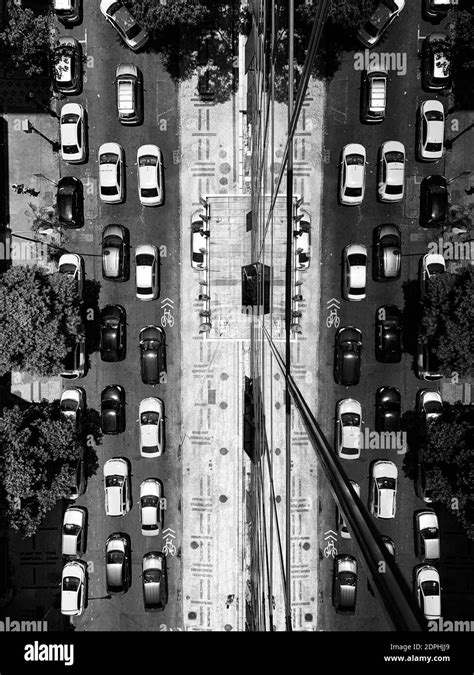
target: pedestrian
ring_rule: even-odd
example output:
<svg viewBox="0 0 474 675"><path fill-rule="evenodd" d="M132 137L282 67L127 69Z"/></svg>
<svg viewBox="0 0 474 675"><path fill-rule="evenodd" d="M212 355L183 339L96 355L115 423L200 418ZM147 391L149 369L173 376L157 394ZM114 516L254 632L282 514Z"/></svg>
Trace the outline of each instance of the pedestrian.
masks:
<svg viewBox="0 0 474 675"><path fill-rule="evenodd" d="M24 194L28 194L33 197L37 197L40 193L40 191L33 188L25 188L23 192Z"/></svg>
<svg viewBox="0 0 474 675"><path fill-rule="evenodd" d="M17 194L23 194L24 190L24 184L13 184L12 187L12 189L16 191Z"/></svg>

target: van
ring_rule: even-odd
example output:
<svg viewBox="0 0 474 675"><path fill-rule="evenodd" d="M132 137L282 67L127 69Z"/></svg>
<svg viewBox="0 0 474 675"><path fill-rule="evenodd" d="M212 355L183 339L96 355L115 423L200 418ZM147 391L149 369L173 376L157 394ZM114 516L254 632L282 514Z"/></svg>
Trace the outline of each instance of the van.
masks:
<svg viewBox="0 0 474 675"><path fill-rule="evenodd" d="M116 89L117 114L120 122L125 125L135 125L139 124L143 121L142 106L143 89L142 76L137 66L130 64L119 64L116 69L115 79Z"/></svg>
<svg viewBox="0 0 474 675"><path fill-rule="evenodd" d="M387 71L369 66L368 70L363 73L361 91L361 122L372 123L382 122L385 117L386 111L387 72Z"/></svg>
<svg viewBox="0 0 474 675"><path fill-rule="evenodd" d="M333 583L333 603L336 613L350 615L355 614L357 593L357 561L352 555L340 554L334 558Z"/></svg>

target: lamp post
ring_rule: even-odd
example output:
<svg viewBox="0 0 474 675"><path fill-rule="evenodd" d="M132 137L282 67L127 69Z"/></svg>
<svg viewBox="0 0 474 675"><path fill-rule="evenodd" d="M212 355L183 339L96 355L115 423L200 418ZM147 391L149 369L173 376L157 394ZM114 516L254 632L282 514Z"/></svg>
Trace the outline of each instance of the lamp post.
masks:
<svg viewBox="0 0 474 675"><path fill-rule="evenodd" d="M22 129L25 133L29 133L33 132L40 136L44 139L50 144L52 148L55 153L59 152L60 147L60 143L57 141L53 141L46 136L41 132L34 127L28 119L22 121Z"/></svg>
<svg viewBox="0 0 474 675"><path fill-rule="evenodd" d="M448 186L450 184L462 176L467 175L469 175L473 172L470 170L465 170L463 171L454 177L448 180L447 182Z"/></svg>

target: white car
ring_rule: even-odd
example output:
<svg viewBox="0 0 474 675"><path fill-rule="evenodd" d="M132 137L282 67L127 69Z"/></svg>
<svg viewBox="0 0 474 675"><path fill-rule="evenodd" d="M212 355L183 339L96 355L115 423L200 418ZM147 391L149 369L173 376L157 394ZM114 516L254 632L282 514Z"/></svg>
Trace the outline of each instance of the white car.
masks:
<svg viewBox="0 0 474 675"><path fill-rule="evenodd" d="M404 196L405 168L405 149L403 144L397 141L387 141L381 146L379 156L378 185L378 193L379 199L383 202L398 202L402 200Z"/></svg>
<svg viewBox="0 0 474 675"><path fill-rule="evenodd" d="M104 465L104 470L105 506L106 514L110 516L123 516L130 510L131 506L130 483L129 464L124 458L116 457L107 461Z"/></svg>
<svg viewBox="0 0 474 675"><path fill-rule="evenodd" d="M146 457L153 458L161 456L164 451L165 447L164 418L164 403L160 398L154 397L149 397L142 400L139 405L139 419L140 429L139 433L140 453L142 457Z"/></svg>
<svg viewBox="0 0 474 675"><path fill-rule="evenodd" d="M63 517L62 538L62 557L69 559L74 559L79 557L85 552L86 530L86 510L77 506L71 506L66 509Z"/></svg>
<svg viewBox="0 0 474 675"><path fill-rule="evenodd" d="M150 301L158 298L160 289L159 284L159 253L157 247L153 245L138 245L135 251L136 275L136 297L141 300L146 301Z"/></svg>
<svg viewBox="0 0 474 675"><path fill-rule="evenodd" d="M309 268L311 257L311 226L309 220L300 219L296 224L296 228L293 233L294 237L294 248L296 259L296 269L301 270L305 270Z"/></svg>
<svg viewBox="0 0 474 675"><path fill-rule="evenodd" d="M82 300L83 296L84 276L84 263L83 259L80 255L68 253L61 256L58 263L58 273L67 274L77 282L78 295Z"/></svg>
<svg viewBox="0 0 474 675"><path fill-rule="evenodd" d="M445 117L443 103L437 100L427 100L420 105L419 116L418 141L418 158L423 161L436 161L442 158L444 150L444 133Z"/></svg>
<svg viewBox="0 0 474 675"><path fill-rule="evenodd" d="M203 227L202 220L197 223L192 223L191 234L191 262L193 269L202 270L207 269L208 261L208 246L209 232L204 230Z"/></svg>
<svg viewBox="0 0 474 675"><path fill-rule="evenodd" d="M358 205L362 203L365 192L365 180L366 152L364 146L354 143L345 146L342 151L340 178L340 187L339 196L341 204L346 205Z"/></svg>
<svg viewBox="0 0 474 675"><path fill-rule="evenodd" d="M439 572L436 568L430 565L420 565L415 568L415 592L418 604L424 615L427 620L433 620L441 617L441 593Z"/></svg>
<svg viewBox="0 0 474 675"><path fill-rule="evenodd" d="M78 616L82 614L86 605L87 590L86 565L84 561L80 560L74 560L66 563L63 567L61 585L61 614L69 616Z"/></svg>
<svg viewBox="0 0 474 675"><path fill-rule="evenodd" d="M427 283L436 276L446 272L446 262L442 254L429 253L424 255L420 262L420 295L422 300L424 298Z"/></svg>
<svg viewBox="0 0 474 675"><path fill-rule="evenodd" d="M342 539L350 539L351 536L346 523L341 512L337 506L337 518L338 530ZM351 480L350 483L354 491L360 499L360 488L359 484Z"/></svg>
<svg viewBox="0 0 474 675"><path fill-rule="evenodd" d="M163 490L161 481L153 478L143 480L140 486L140 509L141 531L144 536L155 536L159 534L162 521L164 506Z"/></svg>
<svg viewBox="0 0 474 675"><path fill-rule="evenodd" d="M338 457L346 459L357 459L360 457L362 434L362 410L361 405L356 399L344 399L338 402L336 409L336 440Z"/></svg>
<svg viewBox="0 0 474 675"><path fill-rule="evenodd" d="M417 407L417 412L420 417L423 417L426 423L434 421L440 417L441 417L443 410L443 403L441 395L438 390L428 389L418 390L416 399Z"/></svg>
<svg viewBox="0 0 474 675"><path fill-rule="evenodd" d="M140 202L146 206L158 206L164 204L163 158L161 150L157 145L148 144L140 147L137 152L138 180L138 190Z"/></svg>
<svg viewBox="0 0 474 675"><path fill-rule="evenodd" d="M61 156L63 160L72 163L81 163L85 161L87 157L87 132L84 107L76 103L67 103L61 108L60 122Z"/></svg>
<svg viewBox="0 0 474 675"><path fill-rule="evenodd" d="M396 465L392 461L386 460L379 460L373 463L370 482L369 503L370 507L370 511L375 517L385 519L391 519L395 517L396 511L397 480L398 472Z"/></svg>
<svg viewBox="0 0 474 675"><path fill-rule="evenodd" d="M405 0L380 0L378 4L369 18L366 22L360 29L358 35L358 39L365 47L370 48L376 45L380 38L390 25L399 15L405 5Z"/></svg>
<svg viewBox="0 0 474 675"><path fill-rule="evenodd" d="M366 298L367 255L367 250L364 245L356 244L350 244L343 249L343 261L342 272L343 276L342 283L342 294L345 299L351 301L359 301Z"/></svg>
<svg viewBox="0 0 474 675"><path fill-rule="evenodd" d="M62 418L70 420L73 424L76 431L80 430L82 427L82 420L85 408L85 393L83 389L78 387L73 387L63 391L60 400L60 413Z"/></svg>
<svg viewBox="0 0 474 675"><path fill-rule="evenodd" d="M437 513L430 509L417 511L415 514L415 532L416 554L423 562L432 561L438 561L440 557L440 533Z"/></svg>
<svg viewBox="0 0 474 675"><path fill-rule="evenodd" d="M123 202L125 197L125 177L124 173L125 160L123 147L117 143L113 142L101 144L98 152L99 174L99 191L101 200L108 203L115 204Z"/></svg>
<svg viewBox="0 0 474 675"><path fill-rule="evenodd" d="M129 11L123 4L121 0L101 0L100 5L100 10L106 19L117 31L129 48L136 51L145 45L149 38L148 32L140 26Z"/></svg>

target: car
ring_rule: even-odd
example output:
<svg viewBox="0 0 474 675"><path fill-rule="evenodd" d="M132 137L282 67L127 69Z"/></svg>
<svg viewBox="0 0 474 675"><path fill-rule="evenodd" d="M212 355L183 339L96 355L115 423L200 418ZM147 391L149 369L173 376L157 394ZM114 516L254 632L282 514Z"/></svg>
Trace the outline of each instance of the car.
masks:
<svg viewBox="0 0 474 675"><path fill-rule="evenodd" d="M82 445L77 445L77 462L71 473L71 482L64 492L63 497L72 501L75 501L80 496L84 494L87 486L86 461L86 448Z"/></svg>
<svg viewBox="0 0 474 675"><path fill-rule="evenodd" d="M62 106L60 117L60 138L61 156L64 161L74 164L85 162L87 158L87 130L85 109L82 105L75 103L67 103Z"/></svg>
<svg viewBox="0 0 474 675"><path fill-rule="evenodd" d="M431 475L431 472L426 470L422 447L418 446L415 452L415 483L414 483L416 495L420 498L427 504L433 503L433 483Z"/></svg>
<svg viewBox="0 0 474 675"><path fill-rule="evenodd" d="M392 539L389 537L385 535L381 535L381 538L386 548L392 557L395 558L396 556L396 552L395 545Z"/></svg>
<svg viewBox="0 0 474 675"><path fill-rule="evenodd" d="M69 27L80 22L81 21L82 5L82 0L54 0L54 10L57 17L60 22L67 27Z"/></svg>
<svg viewBox="0 0 474 675"><path fill-rule="evenodd" d="M80 378L86 375L87 371L86 350L86 343L85 338L80 337L70 347L63 362L63 369L60 376L66 379L73 379Z"/></svg>
<svg viewBox="0 0 474 675"><path fill-rule="evenodd" d="M163 165L162 151L157 145L147 144L139 147L137 153L138 181L138 189L139 199L142 205L149 206L158 206L164 204L164 188Z"/></svg>
<svg viewBox="0 0 474 675"><path fill-rule="evenodd" d="M433 422L440 418L443 413L443 403L441 395L439 391L431 389L421 389L417 391L416 400L416 411L419 418L423 420L425 424Z"/></svg>
<svg viewBox="0 0 474 675"><path fill-rule="evenodd" d="M439 227L443 225L447 217L448 211L448 194L447 181L445 177L441 175L431 175L423 178L420 185L420 211L419 222L422 227Z"/></svg>
<svg viewBox="0 0 474 675"><path fill-rule="evenodd" d="M85 410L85 405L86 397L84 389L79 387L71 387L62 392L60 400L60 413L62 418L71 421L76 431L80 431L82 427L83 418Z"/></svg>
<svg viewBox="0 0 474 675"><path fill-rule="evenodd" d="M401 396L399 390L393 387L379 387L376 392L376 408L375 427L377 432L398 432L401 428Z"/></svg>
<svg viewBox="0 0 474 675"><path fill-rule="evenodd" d="M415 512L414 517L415 525L414 529L415 535L415 553L422 562L437 562L440 558L440 534L437 514L431 509L424 509Z"/></svg>
<svg viewBox="0 0 474 675"><path fill-rule="evenodd" d="M202 221L192 222L191 231L191 264L194 270L203 270L207 269L208 263L208 247L209 231L204 230Z"/></svg>
<svg viewBox="0 0 474 675"><path fill-rule="evenodd" d="M417 338L416 371L416 376L420 379L431 381L437 380L443 377L439 360L435 343L431 340L425 341L421 336Z"/></svg>
<svg viewBox="0 0 474 675"><path fill-rule="evenodd" d="M58 263L58 272L61 274L66 274L77 283L77 292L78 296L81 300L83 299L84 279L84 262L83 257L77 254L68 253L60 256Z"/></svg>
<svg viewBox="0 0 474 675"><path fill-rule="evenodd" d="M141 49L147 42L149 38L148 32L140 26L121 0L101 0L100 5L100 10L106 19L117 31L128 47L134 51Z"/></svg>
<svg viewBox="0 0 474 675"><path fill-rule="evenodd" d="M77 559L66 562L62 570L61 587L61 614L68 616L78 616L82 614L85 608L87 597L87 567L84 561Z"/></svg>
<svg viewBox="0 0 474 675"><path fill-rule="evenodd" d="M71 36L62 36L56 42L53 53L53 68L54 86L57 92L67 95L77 95L81 93L82 89L82 48L78 40Z"/></svg>
<svg viewBox="0 0 474 675"><path fill-rule="evenodd" d="M340 554L334 557L332 600L336 613L341 614L351 615L355 614L357 594L357 584L358 580L357 573L358 570L356 558L354 556L346 554Z"/></svg>
<svg viewBox="0 0 474 675"><path fill-rule="evenodd" d="M365 190L365 180L366 152L364 146L356 143L352 143L345 146L342 151L341 161L339 197L341 205L360 205L363 201Z"/></svg>
<svg viewBox="0 0 474 675"><path fill-rule="evenodd" d="M160 293L159 266L160 261L158 248L153 245L146 244L137 246L135 250L136 276L136 297L141 300L146 301L150 301L158 298Z"/></svg>
<svg viewBox="0 0 474 675"><path fill-rule="evenodd" d="M399 279L401 274L402 247L400 230L395 224L382 224L374 229L374 243L373 250L374 254L373 275L376 281L384 282Z"/></svg>
<svg viewBox="0 0 474 675"><path fill-rule="evenodd" d="M101 395L101 429L104 434L114 435L123 432L126 426L125 403L125 391L123 387L119 385L109 385L102 390Z"/></svg>
<svg viewBox="0 0 474 675"><path fill-rule="evenodd" d="M102 237L102 274L104 278L113 281L123 282L129 280L129 233L128 229L120 225L107 225L103 230Z"/></svg>
<svg viewBox="0 0 474 675"><path fill-rule="evenodd" d="M127 592L130 586L131 578L131 547L129 535L122 533L113 533L106 539L105 550L105 564L106 586L107 594L114 595L121 595Z"/></svg>
<svg viewBox="0 0 474 675"><path fill-rule="evenodd" d="M124 125L134 125L141 124L143 120L143 80L141 72L136 65L128 63L118 65L115 73L116 95L117 112L120 123Z"/></svg>
<svg viewBox="0 0 474 675"><path fill-rule="evenodd" d="M362 334L360 330L352 326L348 326L339 329L336 333L335 338L335 351L334 376L336 383L351 386L358 384L360 377L362 342Z"/></svg>
<svg viewBox="0 0 474 675"><path fill-rule="evenodd" d="M294 239L295 265L296 269L301 271L309 269L311 257L311 226L309 220L299 219L296 224L296 228L293 232Z"/></svg>
<svg viewBox="0 0 474 675"><path fill-rule="evenodd" d="M152 551L144 554L142 561L142 581L144 608L146 612L160 612L164 610L166 606L168 598L167 569L165 553L156 551Z"/></svg>
<svg viewBox="0 0 474 675"><path fill-rule="evenodd" d="M125 178L124 171L125 159L123 147L117 143L113 142L109 142L101 145L98 152L99 174L99 193L102 201L112 204L123 203L125 196Z"/></svg>
<svg viewBox="0 0 474 675"><path fill-rule="evenodd" d="M350 244L343 249L342 274L342 294L344 298L349 301L359 301L366 298L367 255L367 250L364 245L356 244Z"/></svg>
<svg viewBox="0 0 474 675"><path fill-rule="evenodd" d="M436 91L440 93L445 92L451 88L452 81L451 64L451 53L449 45L449 36L445 33L440 32L430 33L423 41L422 46L422 87L427 91Z"/></svg>
<svg viewBox="0 0 474 675"><path fill-rule="evenodd" d="M87 513L84 508L77 506L70 506L64 511L62 530L62 555L64 559L72 560L81 557L84 553L86 549L86 527Z"/></svg>
<svg viewBox="0 0 474 675"><path fill-rule="evenodd" d="M360 403L354 399L347 398L338 402L336 408L336 444L338 457L351 460L360 458L362 434L362 408Z"/></svg>
<svg viewBox="0 0 474 675"><path fill-rule="evenodd" d="M371 471L369 493L369 507L371 514L377 518L386 519L391 519L395 517L396 511L397 480L398 472L396 465L392 461L386 460L377 460L372 464Z"/></svg>
<svg viewBox="0 0 474 675"><path fill-rule="evenodd" d="M105 462L103 471L104 477L105 499L105 507L106 515L116 517L123 516L130 511L131 507L130 473L128 461L124 458L119 457L115 457Z"/></svg>
<svg viewBox="0 0 474 675"><path fill-rule="evenodd" d="M100 322L100 348L101 360L107 362L114 362L121 361L125 358L126 352L126 316L125 309L120 305L108 305L101 311Z"/></svg>
<svg viewBox="0 0 474 675"><path fill-rule="evenodd" d="M421 103L419 110L418 121L418 159L421 161L437 161L443 157L444 149L444 128L445 122L444 107L441 101L435 100L428 100Z"/></svg>
<svg viewBox="0 0 474 675"><path fill-rule="evenodd" d="M143 481L140 486L140 510L141 532L143 536L157 536L160 531L160 527L163 521L163 513L165 506L165 500L163 496L163 487L160 480L153 478L148 478Z"/></svg>
<svg viewBox="0 0 474 675"><path fill-rule="evenodd" d="M164 403L160 398L154 397L149 397L141 400L139 406L139 425L140 423L139 437L140 453L142 457L154 458L162 455L165 449L164 414Z"/></svg>
<svg viewBox="0 0 474 675"><path fill-rule="evenodd" d="M441 614L441 594L440 579L438 570L432 565L423 564L417 566L414 571L414 577L415 595L419 606L427 620L434 620L440 618Z"/></svg>
<svg viewBox="0 0 474 675"><path fill-rule="evenodd" d="M370 48L376 45L384 33L390 25L399 15L405 5L405 0L381 0L377 5L370 17L360 29L357 36L360 43L365 47Z"/></svg>
<svg viewBox="0 0 474 675"><path fill-rule="evenodd" d="M419 268L420 290L420 300L423 300L426 294L428 284L431 283L434 278L442 274L446 273L446 262L442 254L436 253L429 253L420 258Z"/></svg>
<svg viewBox="0 0 474 675"><path fill-rule="evenodd" d="M384 363L400 363L402 354L402 312L396 305L384 305L376 308L375 347L375 353L377 361Z"/></svg>
<svg viewBox="0 0 474 675"><path fill-rule="evenodd" d="M141 378L143 383L154 385L159 384L163 375L166 371L166 341L165 334L162 328L153 325L149 325L141 330L139 336Z"/></svg>
<svg viewBox="0 0 474 675"><path fill-rule="evenodd" d="M423 0L423 12L424 18L430 21L439 21L447 16L449 9L456 3L451 0Z"/></svg>
<svg viewBox="0 0 474 675"><path fill-rule="evenodd" d="M79 179L73 176L65 176L60 179L57 185L56 199L58 216L60 224L65 228L69 229L82 227L84 223L83 196L83 184Z"/></svg>
<svg viewBox="0 0 474 675"><path fill-rule="evenodd" d="M361 122L366 123L377 123L381 122L385 119L388 77L388 73L377 64L369 64L367 70L362 72L361 91L361 105L360 114Z"/></svg>
<svg viewBox="0 0 474 675"><path fill-rule="evenodd" d="M381 147L379 152L378 175L378 197L380 201L393 203L401 201L404 196L405 168L405 149L403 144L397 141L387 141Z"/></svg>
<svg viewBox="0 0 474 675"><path fill-rule="evenodd" d="M342 513L336 505L336 513L337 527L341 538L346 539L350 539L351 535L348 528L346 524ZM351 480L350 483L356 495L360 498L360 488L359 484Z"/></svg>

